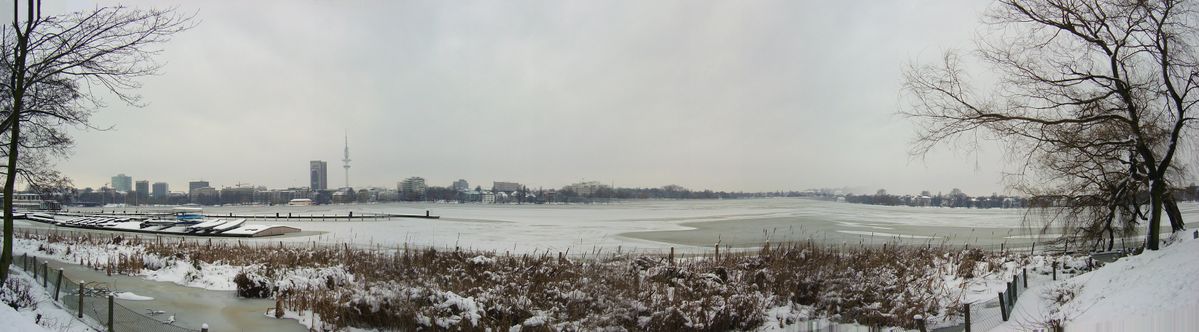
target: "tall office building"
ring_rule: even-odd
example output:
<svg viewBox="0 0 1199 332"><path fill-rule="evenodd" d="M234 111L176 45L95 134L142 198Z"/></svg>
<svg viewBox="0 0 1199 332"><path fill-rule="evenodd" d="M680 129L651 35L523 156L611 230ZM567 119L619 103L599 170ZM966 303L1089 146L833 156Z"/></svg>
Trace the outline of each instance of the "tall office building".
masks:
<svg viewBox="0 0 1199 332"><path fill-rule="evenodd" d="M192 181L190 182L189 183L189 194L197 189L211 187L208 181Z"/></svg>
<svg viewBox="0 0 1199 332"><path fill-rule="evenodd" d="M135 190L136 194L140 201L145 201L149 196L150 192L150 186L149 181L145 180L136 181Z"/></svg>
<svg viewBox="0 0 1199 332"><path fill-rule="evenodd" d="M129 192L133 190L132 183L132 178L122 173L112 177L111 180L111 185L114 190L120 192Z"/></svg>
<svg viewBox="0 0 1199 332"><path fill-rule="evenodd" d="M410 177L399 183L398 188L405 200L416 200L424 198L426 186L424 178L418 177Z"/></svg>
<svg viewBox="0 0 1199 332"><path fill-rule="evenodd" d="M328 189L327 174L327 162L318 160L310 161L310 186L311 190L324 190Z"/></svg>
<svg viewBox="0 0 1199 332"><path fill-rule="evenodd" d="M169 195L169 188L167 183L163 182L157 182L152 185L152 196L156 199L162 200L167 198Z"/></svg>

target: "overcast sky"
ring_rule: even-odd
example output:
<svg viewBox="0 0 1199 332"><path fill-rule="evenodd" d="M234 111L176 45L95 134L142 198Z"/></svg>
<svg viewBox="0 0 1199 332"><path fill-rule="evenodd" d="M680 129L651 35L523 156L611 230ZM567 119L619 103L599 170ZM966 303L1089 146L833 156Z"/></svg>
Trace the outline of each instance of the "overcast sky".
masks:
<svg viewBox="0 0 1199 332"><path fill-rule="evenodd" d="M945 49L970 49L988 0L829 1L652 1L149 1L128 3L133 6L173 6L195 14L200 23L165 46L163 74L143 80L146 108L129 107L113 100L93 118L96 127L114 126L111 131L79 131L74 155L58 164L81 187L100 187L118 172L185 190L187 180L204 179L219 187L243 183L272 187L307 186L308 160L329 160L329 186L343 186L342 156L343 132L349 132L352 186L392 186L403 177L422 176L432 185L446 186L459 177L488 188L492 181L516 181L534 187L556 187L586 179L628 187L655 187L673 183L694 189L764 191L846 186L895 192L944 191L959 187L971 193L1004 192L999 173L1004 170L997 148L977 153L946 148L919 160L907 155L914 132L910 121L896 114L905 103L900 100L901 69L910 62L934 62ZM44 12L59 13L93 7L95 2L47 3Z"/></svg>

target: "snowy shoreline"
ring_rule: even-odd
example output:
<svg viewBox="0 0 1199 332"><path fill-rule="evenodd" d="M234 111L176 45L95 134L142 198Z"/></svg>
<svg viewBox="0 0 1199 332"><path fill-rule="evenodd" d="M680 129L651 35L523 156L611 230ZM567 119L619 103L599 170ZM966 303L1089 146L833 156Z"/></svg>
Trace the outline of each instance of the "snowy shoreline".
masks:
<svg viewBox="0 0 1199 332"><path fill-rule="evenodd" d="M722 297L753 299L730 307L709 307L715 314L741 305L755 313L737 329L756 329L763 326L785 326L812 319L866 315L862 324L909 325L911 316L848 311L833 312L817 298L803 300L778 298L772 291L755 290L764 270L768 279L788 278L804 264L815 267L837 261L806 262L800 253L814 250L829 255L896 255L869 248L841 253L820 247L795 247L755 252L745 251L726 252L720 258L699 256L668 263L668 257L592 252L590 259L558 258L553 251L537 255L519 254L515 256L485 251L438 251L427 248L369 250L347 246L272 246L262 243L236 245L182 240L159 243L154 239L124 238L113 245L114 237L97 236L83 243L80 237L57 237L53 241L24 239L16 241L18 252L35 254L145 278L213 290L245 290L238 277L276 291L285 317L298 319L307 326L352 326L375 323L338 318L336 307L362 305L371 311L421 298L433 300L430 312L413 306L400 312L416 312L415 326L493 326L543 322L561 328L581 328L631 324L643 329L675 319L668 312L651 311L653 307L685 309L684 319L713 304L677 302L670 296L686 288L701 300L711 286L724 291ZM986 295L996 288L995 281L1010 277L1018 267L1045 260L1025 256L995 257L973 262L979 271L974 280L958 276L962 251L907 249L910 253L943 252L947 259L919 254L923 258L906 265L862 265L870 274L901 272L917 279L936 280L937 289L909 290L926 295L925 314L935 325L953 323L952 303L972 300L969 294L982 287ZM577 276L550 282L554 290L598 287L582 299L556 293L513 307L513 294L526 294L530 290L508 289L501 283L483 283L484 289L431 277L460 274L459 280L478 278L530 282L513 271L530 268ZM516 311L495 317L497 305L504 310L529 306L568 305L581 300L614 317L641 317L630 321L614 318L604 321L582 320L547 307L541 311ZM378 274L371 271L393 264L402 271L414 271L410 277L390 277L393 273ZM620 314L607 311L643 301L648 307ZM625 285L635 292L603 294L615 285ZM638 286L631 286L621 271L635 271ZM909 282L881 279L872 282L880 286L898 282L897 288ZM845 291L890 294L892 288ZM771 257L789 257L790 264L767 263ZM866 307L886 308L892 299L875 304L865 303ZM305 257L327 257L310 263L294 263ZM697 329L717 322L691 321ZM824 287L845 287L835 278ZM260 256L256 262L238 256ZM588 279L600 283L589 286ZM241 254L225 256L224 252Z"/></svg>

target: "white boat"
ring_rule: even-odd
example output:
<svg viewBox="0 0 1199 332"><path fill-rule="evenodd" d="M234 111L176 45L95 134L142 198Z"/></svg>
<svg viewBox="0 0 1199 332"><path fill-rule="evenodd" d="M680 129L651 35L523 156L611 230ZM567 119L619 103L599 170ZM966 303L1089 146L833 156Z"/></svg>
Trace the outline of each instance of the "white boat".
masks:
<svg viewBox="0 0 1199 332"><path fill-rule="evenodd" d="M203 222L187 227L187 232L189 233L206 230L225 223L229 220L223 219L214 219L214 220Z"/></svg>
<svg viewBox="0 0 1199 332"><path fill-rule="evenodd" d="M223 224L216 226L212 227L210 230L211 233L219 233L227 231L241 226L245 223L246 219L234 219Z"/></svg>
<svg viewBox="0 0 1199 332"><path fill-rule="evenodd" d="M177 220L150 219L142 222L139 227L144 229L147 228L159 226L172 226L176 224Z"/></svg>
<svg viewBox="0 0 1199 332"><path fill-rule="evenodd" d="M54 223L56 222L53 216L45 214L36 213L26 215L27 219L41 222Z"/></svg>

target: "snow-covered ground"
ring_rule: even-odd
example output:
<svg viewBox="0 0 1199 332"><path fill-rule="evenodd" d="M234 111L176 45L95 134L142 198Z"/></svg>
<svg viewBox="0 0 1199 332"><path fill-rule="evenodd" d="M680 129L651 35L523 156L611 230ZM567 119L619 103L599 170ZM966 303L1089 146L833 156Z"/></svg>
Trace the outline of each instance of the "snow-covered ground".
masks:
<svg viewBox="0 0 1199 332"><path fill-rule="evenodd" d="M1010 320L992 331L1025 331L1033 329L1043 329L1053 321L1059 321L1068 331L1199 331L1199 277L1199 240L1192 239L1192 230L1177 235L1174 243L1158 251L1152 251L1118 260L1092 272L1030 288L1019 298Z"/></svg>

